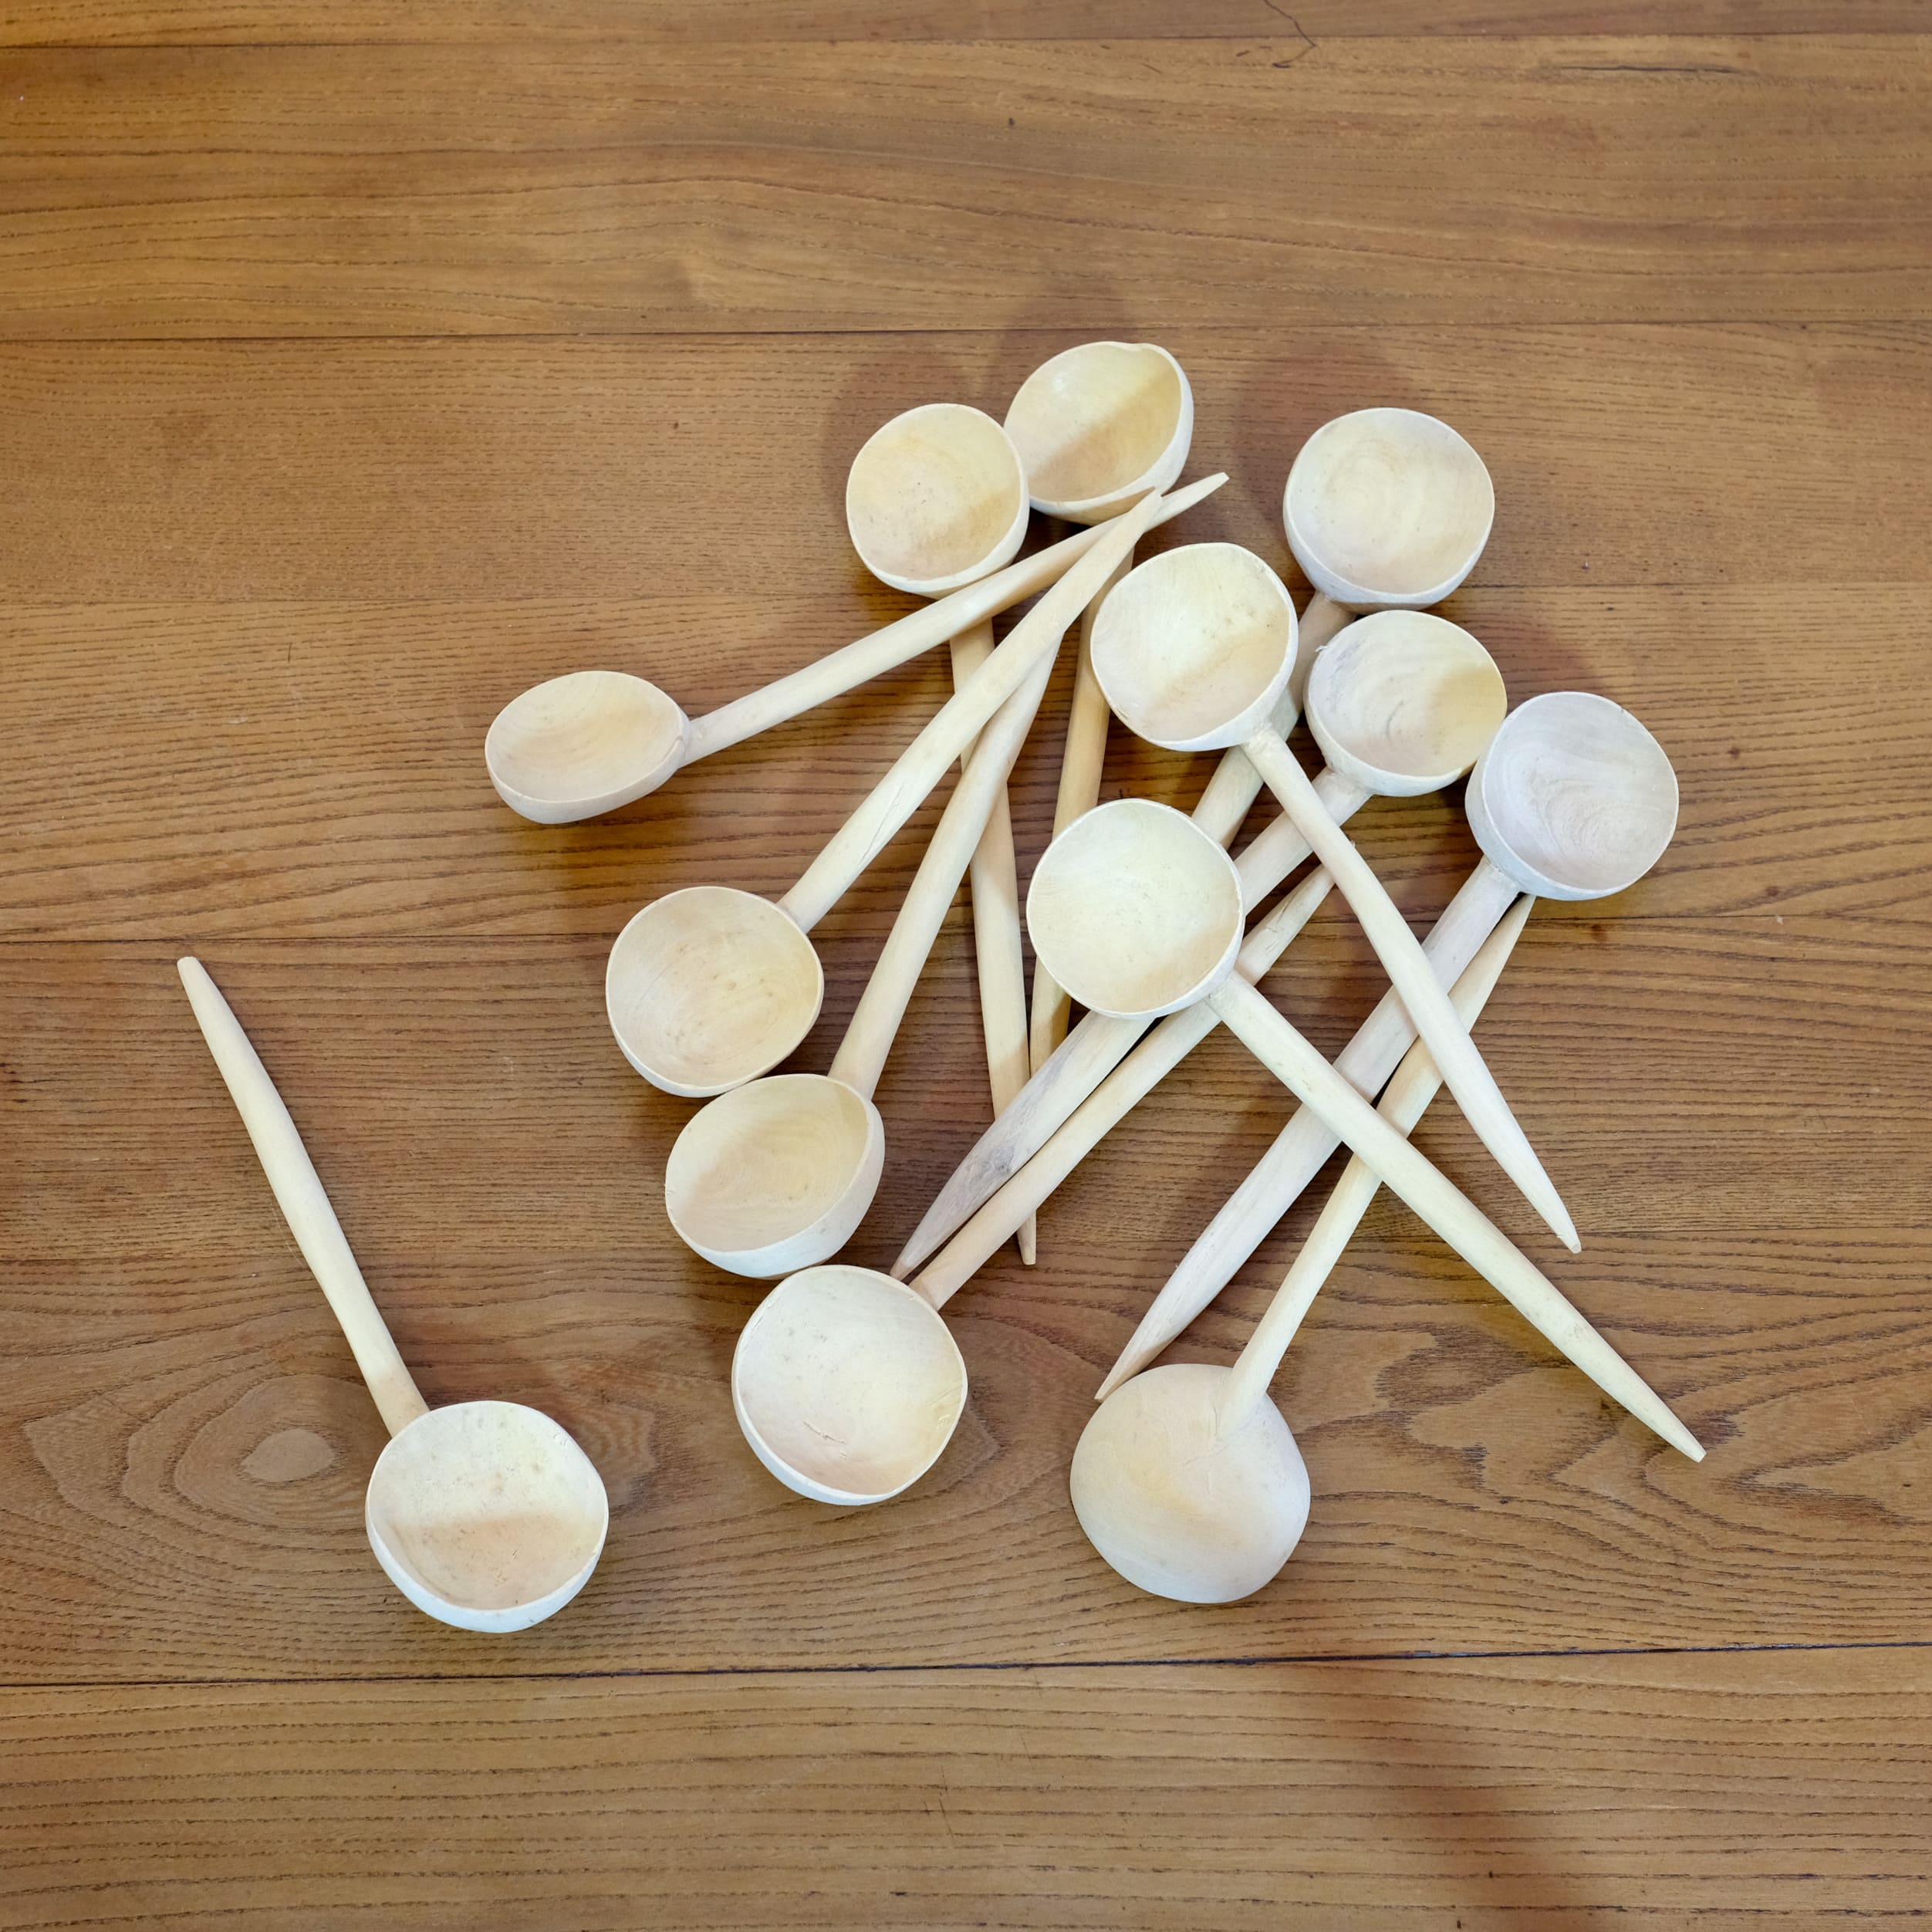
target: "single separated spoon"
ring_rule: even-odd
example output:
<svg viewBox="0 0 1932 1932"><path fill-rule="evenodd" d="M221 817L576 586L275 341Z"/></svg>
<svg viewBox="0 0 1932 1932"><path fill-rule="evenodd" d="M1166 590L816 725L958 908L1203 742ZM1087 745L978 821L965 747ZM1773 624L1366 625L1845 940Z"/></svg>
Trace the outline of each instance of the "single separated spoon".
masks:
<svg viewBox="0 0 1932 1932"><path fill-rule="evenodd" d="M583 1588L603 1549L610 1519L606 1492L596 1470L573 1439L549 1416L518 1403L481 1400L428 1410L387 1330L287 1109L233 1012L198 961L187 957L177 967L198 1022L251 1139L287 1224L336 1316L391 1437L371 1473L364 1508L366 1533L378 1562L406 1597L433 1618L459 1627L492 1633L522 1630L555 1614Z"/></svg>
<svg viewBox="0 0 1932 1932"><path fill-rule="evenodd" d="M1022 458L1006 432L985 413L962 404L937 403L907 410L885 424L863 444L848 473L845 503L848 532L863 563L880 579L914 594L940 597L1009 561L1025 535L1030 505ZM995 1116L1015 1097L1030 1072L1017 870L1007 792L1001 782L969 863L975 959L991 1097ZM951 639L954 688L962 686L995 648L990 616ZM1022 1241L1023 1258L1033 1259L1031 1239Z"/></svg>
<svg viewBox="0 0 1932 1932"><path fill-rule="evenodd" d="M664 1198L673 1227L695 1251L729 1272L758 1278L784 1275L829 1258L849 1239L872 1204L883 1170L885 1129L873 1097L915 985L998 801L1043 695L1055 661L1049 654L984 731L944 810L826 1076L802 1073L768 1076L714 1098L686 1123L667 1162Z"/></svg>
<svg viewBox="0 0 1932 1932"><path fill-rule="evenodd" d="M1302 614L1303 627L1325 640L1351 612L1428 608L1447 598L1464 581L1480 557L1493 526L1495 497L1488 471L1475 450L1449 425L1430 415L1403 408L1378 407L1346 414L1317 429L1296 455L1283 491L1283 522L1290 548L1317 593ZM1299 699L1317 656L1309 648L1291 676Z"/></svg>
<svg viewBox="0 0 1932 1932"><path fill-rule="evenodd" d="M657 789L685 765L736 745L849 691L1052 585L1102 538L1099 528L1080 531L716 710L693 720L661 689L632 674L603 670L572 673L540 684L514 699L493 721L486 738L485 758L493 785L506 804L526 818L546 825L577 822L616 809ZM1227 479L1218 475L1162 497L1157 525L1201 501Z"/></svg>
<svg viewBox="0 0 1932 1932"><path fill-rule="evenodd" d="M1520 892L1568 901L1603 899L1631 887L1657 863L1674 832L1678 807L1677 782L1665 749L1632 713L1593 694L1563 691L1532 697L1509 714L1476 765L1466 792L1467 813L1484 856L1440 917L1424 948L1436 978L1447 986L1461 973ZM1099 1390L1103 1397L1151 1361L1207 1307L1302 1193L1339 1144L1339 1137L1316 1112L1301 1108L1166 1282ZM1366 1094L1380 1091L1417 1036L1410 1015L1392 991L1381 1001L1335 1062L1336 1069Z"/></svg>
<svg viewBox="0 0 1932 1932"><path fill-rule="evenodd" d="M1504 721L1507 699L1500 672L1479 640L1461 628L1427 613L1390 611L1353 623L1325 654L1309 689L1309 722L1330 763L1314 785L1339 822L1372 795L1414 795L1441 789L1467 772ZM1199 1005L1165 1017L1099 1081L926 1265L919 1285L961 1284L994 1254L1016 1220L1035 1211L1105 1136L1220 1024L1211 1008ZM1274 965L1332 888L1329 874L1319 868L1248 934L1237 964L1241 976L1255 983ZM1309 850L1305 841L1272 836L1272 829L1236 861L1250 906L1273 887ZM1130 1033L1133 1023L1089 1015L1082 1028Z"/></svg>
<svg viewBox="0 0 1932 1932"><path fill-rule="evenodd" d="M1378 878L1326 807L1269 718L1288 682L1296 654L1296 614L1280 579L1261 558L1235 544L1208 543L1184 546L1140 565L1110 593L1093 627L1094 669L1115 712L1138 735L1174 751L1241 746L1348 901L1478 1137L1566 1247L1581 1245L1567 1209L1420 951L1420 946Z"/></svg>
<svg viewBox="0 0 1932 1932"><path fill-rule="evenodd" d="M1306 1470L1285 1418L1266 1398L1268 1388L1309 1305L1361 1220L1380 1184L1359 1157L1352 1160L1285 1281L1232 1367L1180 1363L1150 1369L1120 1385L1100 1404L1083 1431L1069 1468L1069 1495L1083 1528L1101 1556L1127 1581L1153 1594L1191 1603L1228 1603L1253 1593L1278 1574L1298 1544L1309 1511L1310 1490ZM1519 900L1458 981L1454 994L1459 1013L1469 1022L1482 1010L1534 901ZM1376 1110L1400 1132L1408 1133L1441 1083L1424 1045L1412 1047Z"/></svg>
<svg viewBox="0 0 1932 1932"><path fill-rule="evenodd" d="M1023 383L1007 414L1006 427L1027 468L1035 508L1074 522L1091 523L1116 514L1140 487L1167 488L1181 472L1191 445L1194 416L1191 389L1177 360L1157 345L1102 341L1082 345L1052 357ZM1067 717L1052 829L1056 836L1098 800L1110 716L1105 695L1092 674L1089 635L1096 606L1089 606L1082 621L1079 660ZM1036 962L1028 1032L1028 1072L1045 1064L1065 1035L1070 1013L1067 997ZM1035 1259L1036 1234L1030 1217L1016 1231L1023 1260ZM1133 567L1130 553L1118 574Z"/></svg>
<svg viewBox="0 0 1932 1932"><path fill-rule="evenodd" d="M697 887L671 893L639 911L617 937L606 971L606 1012L621 1051L640 1074L666 1091L689 1097L711 1097L766 1072L796 1048L816 1018L823 993L822 968L807 934L900 829L995 712L1056 649L1066 628L1157 514L1164 498L1151 495L1103 530L1099 542L1049 589L961 691L948 701L789 890L776 902L733 887Z"/></svg>

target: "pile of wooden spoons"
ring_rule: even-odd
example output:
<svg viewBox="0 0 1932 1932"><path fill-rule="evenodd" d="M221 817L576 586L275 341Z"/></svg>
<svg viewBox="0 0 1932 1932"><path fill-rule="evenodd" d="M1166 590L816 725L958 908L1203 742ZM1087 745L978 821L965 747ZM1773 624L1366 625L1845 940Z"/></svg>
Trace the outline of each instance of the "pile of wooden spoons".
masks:
<svg viewBox="0 0 1932 1932"><path fill-rule="evenodd" d="M1675 830L1677 783L1663 749L1627 710L1593 694L1549 692L1510 708L1501 670L1468 630L1431 612L1479 562L1496 508L1482 460L1447 424L1407 408L1355 410L1316 429L1292 461L1282 502L1286 544L1315 591L1299 613L1270 561L1231 542L1184 542L1136 561L1137 545L1227 480L1177 486L1192 450L1194 398L1180 364L1156 345L1097 342L1056 354L1021 384L1001 421L961 402L928 404L887 422L855 454L845 504L854 550L880 581L931 602L812 664L697 719L633 672L601 667L548 680L504 707L485 744L488 775L503 801L539 824L583 819L641 799L675 772L948 643L955 688L786 893L774 901L724 883L683 889L642 908L615 937L606 977L608 1024L629 1065L665 1092L702 1101L668 1150L662 1180L669 1224L707 1262L775 1283L745 1325L731 1368L733 1411L758 1461L799 1495L849 1507L900 1494L940 1458L968 1400L968 1366L939 1310L1009 1238L1033 1262L1037 1211L1115 1125L1217 1025L1226 1026L1299 1103L1277 1140L1160 1290L1110 1373L1070 1464L1074 1513L1099 1555L1141 1589L1185 1601L1228 1601L1264 1586L1292 1554L1311 1507L1308 1471L1268 1385L1379 1187L1387 1185L1599 1390L1684 1455L1704 1452L1670 1407L1524 1253L1407 1138L1444 1086L1503 1170L1568 1248L1579 1245L1573 1219L1471 1036L1537 897L1600 899L1641 879ZM508 1403L425 1410L370 1299L287 1115L211 982L184 961L191 998L297 1239L332 1301L393 1438L371 1479L367 1527L379 1560L411 1600L449 1623L505 1630L547 1616L581 1589L603 1545L607 1512L596 1471L556 1423ZM874 1092L924 964L963 881L971 880L991 1120L885 1273L836 1260L873 1206L888 1150ZM825 976L809 934L957 764L960 775L827 1072L782 1069L819 1015ZM1343 826L1369 799L1436 793L1467 777L1467 815L1483 859L1426 939L1414 935ZM1332 889L1358 919L1389 983L1370 1018L1332 1065L1264 996L1260 981ZM1233 1366L1153 1366L1342 1145L1353 1156L1275 1299ZM1052 835L1023 896L1035 964L1029 1001L1007 784L1070 633L1078 637ZM1111 719L1170 751L1220 752L1191 816L1146 799L1099 798ZM1032 511L1082 527L1022 557ZM1263 790L1280 809L1240 852L1228 850ZM1303 719L1325 765L1312 779L1286 740ZM997 643L993 618L1034 600Z"/></svg>

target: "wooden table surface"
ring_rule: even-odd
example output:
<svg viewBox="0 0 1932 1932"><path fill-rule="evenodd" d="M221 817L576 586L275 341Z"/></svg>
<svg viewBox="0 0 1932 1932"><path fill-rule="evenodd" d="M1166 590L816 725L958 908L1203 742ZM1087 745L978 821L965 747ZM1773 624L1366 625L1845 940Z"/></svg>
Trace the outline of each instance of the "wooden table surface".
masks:
<svg viewBox="0 0 1932 1932"><path fill-rule="evenodd" d="M9 808L0 904L0 1926L1797 1928L1920 1917L1932 1907L1932 1145L1925 1132L1932 724L1932 8L1922 0L0 0L0 691ZM1235 481L1161 542L1231 537L1294 573L1278 519L1286 466L1316 424L1360 405L1420 406L1464 431L1495 475L1495 536L1450 613L1491 645L1516 696L1582 685L1636 710L1677 761L1682 829L1654 876L1613 903L1541 908L1482 1026L1486 1050L1585 1234L1564 1258L1444 1110L1419 1140L1494 1209L1710 1445L1694 1468L1616 1413L1402 1210L1378 1204L1279 1378L1316 1490L1308 1535L1281 1579L1236 1607L1186 1609L1125 1586L1079 1535L1064 1477L1093 1388L1169 1268L1287 1113L1285 1098L1223 1036L1194 1057L1049 1204L1037 1269L1002 1257L953 1307L974 1396L937 1468L894 1506L842 1515L780 1491L741 1444L724 1387L732 1341L761 1289L694 1261L664 1223L660 1173L687 1109L627 1069L603 1016L603 957L636 906L695 881L781 890L940 697L943 667L924 660L593 824L539 829L497 802L480 755L494 711L539 677L597 663L643 670L697 711L913 607L864 576L842 529L845 466L888 413L951 397L994 410L1048 353L1106 334L1167 343L1195 385L1195 464ZM215 1077L172 970L190 947L208 961L282 1086L425 1395L525 1399L579 1436L612 1492L609 1550L576 1605L515 1640L463 1635L409 1609L370 1559L359 1501L382 1430ZM985 1118L964 907L956 907L882 1089L890 1163L853 1258L883 1265ZM1455 796L1371 806L1360 841L1420 927L1474 856ZM822 1066L920 851L929 806L823 927L827 1011L802 1061ZM1281 1005L1334 1050L1383 985L1332 904L1269 982ZM1310 1224L1319 1186L1174 1353L1228 1360ZM1205 769L1114 733L1106 789L1192 802ZM1049 825L1064 674L1013 788L1024 864Z"/></svg>

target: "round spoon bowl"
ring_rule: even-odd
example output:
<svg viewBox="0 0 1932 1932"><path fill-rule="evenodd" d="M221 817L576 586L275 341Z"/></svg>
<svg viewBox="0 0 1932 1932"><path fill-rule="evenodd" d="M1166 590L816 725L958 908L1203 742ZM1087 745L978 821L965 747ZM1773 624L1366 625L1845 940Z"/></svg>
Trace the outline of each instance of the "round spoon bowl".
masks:
<svg viewBox="0 0 1932 1932"><path fill-rule="evenodd" d="M641 910L625 927L613 947L606 972L606 1011L616 1042L633 1067L656 1086L684 1097L709 1098L763 1074L796 1049L816 1019L824 989L822 966L806 934L772 901L731 887L700 887L672 893Z"/></svg>
<svg viewBox="0 0 1932 1932"><path fill-rule="evenodd" d="M1472 830L1487 857L1525 889L1546 898L1573 900L1596 899L1625 890L1654 866L1674 833L1679 803L1675 772L1661 745L1636 718L1608 699L1588 693L1560 691L1529 699L1509 715L1477 763L1467 792L1467 809Z"/></svg>
<svg viewBox="0 0 1932 1932"><path fill-rule="evenodd" d="M999 424L980 410L958 404L934 404L907 411L881 427L860 450L848 473L845 508L851 539L866 569L883 582L907 592L936 597L961 587L1012 560L1024 539L1029 510L1027 479L1015 446Z"/></svg>
<svg viewBox="0 0 1932 1932"><path fill-rule="evenodd" d="M370 1544L383 1569L412 1603L438 1620L469 1630L514 1632L544 1620L571 1601L589 1578L603 1546L610 1520L606 1491L593 1464L568 1433L543 1413L515 1403L476 1400L430 1410L393 1437L377 1461L366 1494L366 1525Z"/></svg>
<svg viewBox="0 0 1932 1932"><path fill-rule="evenodd" d="M1305 442L1291 468L1284 495L1284 522L1291 548L1312 584L1336 602L1353 608L1424 607L1438 603L1463 582L1483 551L1494 520L1494 491L1488 471L1474 449L1449 425L1420 411L1376 407L1346 414L1322 426Z"/></svg>
<svg viewBox="0 0 1932 1932"><path fill-rule="evenodd" d="M1309 673L1305 712L1312 734L1332 768L1379 795L1415 796L1440 790L1468 772L1496 735L1508 711L1508 697L1501 672L1481 643L1461 627L1426 613L1392 610L1356 620L1317 656Z"/></svg>
<svg viewBox="0 0 1932 1932"><path fill-rule="evenodd" d="M904 1490L932 1467L955 1430L968 1393L965 1365L945 1323L929 1303L904 1285L873 1271L839 1265L808 1268L775 1288L745 1324L734 1355L731 1382L734 1409L748 1444L769 1473L799 1495L834 1505L860 1505L882 1501Z"/></svg>
<svg viewBox="0 0 1932 1932"><path fill-rule="evenodd" d="M1150 1593L1187 1603L1228 1603L1251 1595L1277 1575L1296 1546L1309 1514L1310 1488L1306 1468L1288 1425L1273 1402L1261 1400L1224 1438L1218 1434L1220 1405L1232 1371L1209 1364L1160 1366L1130 1378L1104 1401L1088 1423L1072 1457L1069 1488L1082 1528L1103 1558L1128 1582Z"/></svg>
<svg viewBox="0 0 1932 1932"><path fill-rule="evenodd" d="M1113 588L1096 614L1089 640L1093 671L1114 712L1140 737L1177 752L1220 748L1241 743L1268 723L1293 668L1297 637L1296 613L1280 578L1254 552L1229 542L1209 542L1179 547L1140 564Z"/></svg>
<svg viewBox="0 0 1932 1932"><path fill-rule="evenodd" d="M1086 344L1063 352L1037 369L1021 387L1007 413L1005 427L1025 467L1034 506L1045 514L1089 525L1110 518L1150 490L1167 488L1178 477L1187 459L1194 424L1193 399L1186 375L1172 355L1156 345L1107 341Z"/></svg>
<svg viewBox="0 0 1932 1932"><path fill-rule="evenodd" d="M1245 914L1239 876L1224 850L1187 817L1166 806L1141 799L1122 799L1090 810L1052 841L1035 868L1027 899L1027 924L1038 958L1074 1000L1099 1013L1120 1017L1151 1017L1180 1009L1206 996L1231 971L1243 936Z"/></svg>
<svg viewBox="0 0 1932 1932"><path fill-rule="evenodd" d="M665 1204L674 1229L689 1246L716 1265L741 1275L767 1279L806 1268L836 1254L856 1231L876 1194L883 1168L885 1130L872 1100L836 1078L802 1072L758 1079L712 1099L685 1124L671 1150L665 1174Z"/></svg>
<svg viewBox="0 0 1932 1932"><path fill-rule="evenodd" d="M623 673L602 670L575 673L542 683L514 699L493 721L486 738L485 762L497 793L515 810L539 823L562 823L591 816L644 795L664 783L682 765L691 721L674 700L648 681Z"/></svg>

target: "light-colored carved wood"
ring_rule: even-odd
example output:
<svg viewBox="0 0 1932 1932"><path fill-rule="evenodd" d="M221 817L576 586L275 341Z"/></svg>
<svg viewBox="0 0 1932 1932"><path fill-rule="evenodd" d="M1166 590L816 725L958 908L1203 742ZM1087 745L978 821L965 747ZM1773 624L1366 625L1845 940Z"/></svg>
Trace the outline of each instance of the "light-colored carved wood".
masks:
<svg viewBox="0 0 1932 1932"><path fill-rule="evenodd" d="M1110 594L1095 624L1095 670L1116 714L1137 733L1169 748L1184 751L1240 744L1337 883L1438 1059L1467 1118L1508 1174L1572 1252L1579 1243L1572 1218L1481 1056L1457 1022L1446 995L1429 972L1418 944L1378 878L1326 809L1278 733L1265 724L1295 660L1295 613L1278 576L1255 554L1231 544L1191 545L1140 566ZM1428 762L1440 768L1481 741L1474 724L1484 709L1500 724L1505 701L1500 676L1477 680L1469 708L1442 718L1443 744ZM1386 747L1378 734L1357 769L1365 774ZM1358 672L1378 655L1370 645L1349 656ZM1400 628L1388 640L1404 664L1412 661ZM1336 724L1363 723L1374 705ZM1417 735L1429 729L1426 714L1417 720Z"/></svg>
<svg viewBox="0 0 1932 1932"><path fill-rule="evenodd" d="M1700 1460L1704 1450L1660 1398L1492 1222L1375 1113L1365 1099L1246 980L1231 974L1241 929L1240 892L1228 856L1180 812L1143 801L1121 801L1089 814L1059 841L1036 870L1027 911L1033 943L1074 998L1104 1009L1137 995L1147 998L1147 1010L1171 1010L1190 998L1211 1001L1225 1023L1305 1103L1322 1115L1418 1214L1595 1382L1687 1456ZM1094 944L1104 913L1116 941L1111 947ZM1035 919L1036 900L1049 917Z"/></svg>
<svg viewBox="0 0 1932 1932"><path fill-rule="evenodd" d="M785 895L775 902L731 887L694 887L654 902L632 917L613 946L606 979L606 1010L623 1056L652 1084L686 1097L711 1097L770 1069L796 1047L815 1022L823 993L822 968L806 935L890 841L997 711L1052 656L1066 628L1152 520L1163 499L1152 495L1103 530L1099 542L1051 586L974 676L944 705Z"/></svg>
<svg viewBox="0 0 1932 1932"><path fill-rule="evenodd" d="M1308 1474L1283 1413L1267 1400L1268 1387L1315 1295L1340 1257L1381 1184L1359 1157L1352 1158L1292 1268L1231 1369L1206 1363L1160 1366L1133 1377L1105 1397L1083 1432L1070 1469L1070 1495L1084 1532L1111 1568L1149 1593L1188 1603L1224 1603L1249 1596L1274 1580L1292 1554L1307 1522L1312 1498ZM1535 904L1526 896L1509 913L1454 986L1454 998L1464 1024L1474 1024ZM1400 1133L1410 1133L1441 1083L1425 1045L1418 1042L1405 1058L1376 1110Z"/></svg>
<svg viewBox="0 0 1932 1932"><path fill-rule="evenodd" d="M424 1402L373 1302L323 1185L280 1095L228 1003L198 961L188 957L177 968L195 1018L242 1120L282 1214L341 1328L390 1436L370 1476L363 1515L370 1546L385 1572L409 1599L431 1617L466 1630L503 1634L544 1621L573 1599L589 1580L604 1544L610 1518L606 1491L594 1466L567 1432L545 1414L512 1402L468 1401L431 1410Z"/></svg>
<svg viewBox="0 0 1932 1932"><path fill-rule="evenodd" d="M557 825L600 816L652 793L682 768L804 714L977 625L1059 579L1099 538L1089 530L955 589L930 606L694 720L654 684L629 674L606 670L566 673L523 692L495 716L485 740L485 762L499 796L526 819ZM1177 515L1218 489L1225 476L1204 478L1160 501L1156 522ZM1025 529L1025 503L1019 498L1015 544Z"/></svg>
<svg viewBox="0 0 1932 1932"><path fill-rule="evenodd" d="M870 1208L883 1170L887 1136L873 1096L919 978L1031 727L1054 664L1051 650L981 734L927 849L826 1076L795 1073L755 1080L711 1099L681 1130L664 1168L664 1201L670 1224L696 1251L719 1267L752 1277L778 1277L826 1260L845 1247Z"/></svg>
<svg viewBox="0 0 1932 1932"><path fill-rule="evenodd" d="M1589 693L1549 693L1520 704L1503 723L1472 775L1465 798L1485 856L1454 898L1422 949L1441 985L1451 986L1520 890L1573 900L1607 897L1630 889L1661 859L1675 829L1678 788L1669 755L1641 722L1624 709ZM1308 1109L1298 1113L1216 1215L1165 1284L1103 1387L1103 1395L1157 1355L1208 1303L1295 1201L1339 1143ZM1393 992L1385 997L1336 1061L1336 1069L1366 1096L1379 1092L1416 1037L1410 1012Z"/></svg>
<svg viewBox="0 0 1932 1932"><path fill-rule="evenodd" d="M1187 461L1194 429L1194 397L1186 374L1172 354L1155 344L1105 341L1086 343L1056 355L1026 378L1007 411L1005 426L1024 461L1034 508L1079 524L1096 522L1116 515L1148 490L1167 490L1177 480Z"/></svg>

